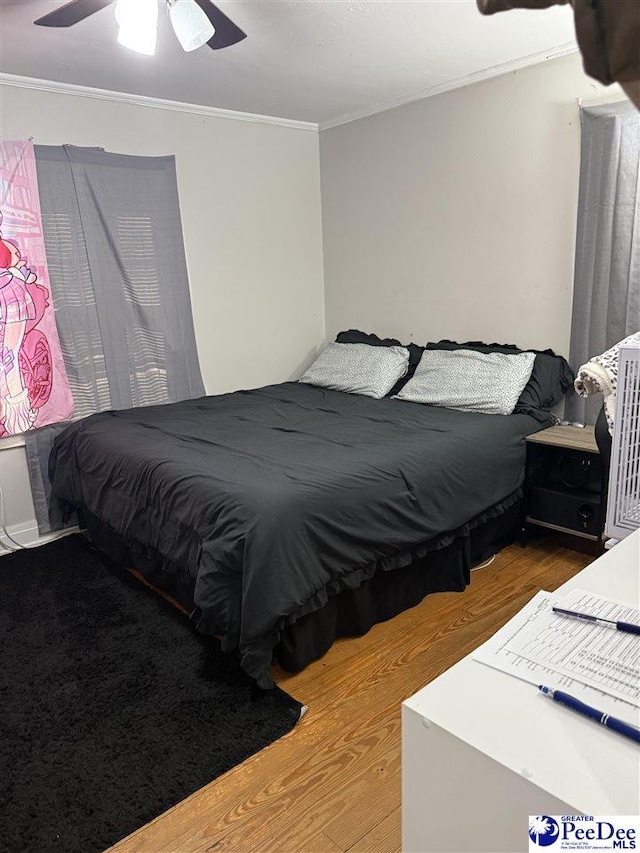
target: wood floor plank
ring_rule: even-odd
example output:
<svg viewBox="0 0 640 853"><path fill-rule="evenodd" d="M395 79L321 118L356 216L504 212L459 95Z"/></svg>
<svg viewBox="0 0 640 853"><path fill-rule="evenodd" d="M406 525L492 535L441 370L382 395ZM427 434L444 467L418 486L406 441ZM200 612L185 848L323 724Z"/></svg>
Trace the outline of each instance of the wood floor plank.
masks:
<svg viewBox="0 0 640 853"><path fill-rule="evenodd" d="M343 853L343 849L338 846L329 839L322 831L308 840L307 847L308 853Z"/></svg>
<svg viewBox="0 0 640 853"><path fill-rule="evenodd" d="M330 790L304 809L301 802L297 802L292 810L290 819L277 828L267 825L257 834L252 837L250 845L243 848L249 853L280 853L284 851L308 851L310 842L309 829L318 826L323 827L322 832L335 844L337 839L328 833L327 828L338 823L344 825L352 813L352 798L359 802L364 802L365 793L375 787L380 795L379 805L381 818L388 810L384 800L384 778L389 774L399 777L401 756L399 748L395 745L385 753L365 752L359 762L360 770L350 778L343 776L334 781ZM237 838L243 842L246 838L245 829L241 828ZM228 849L233 852L238 849L238 844L232 840ZM338 847L344 851L344 845L339 842ZM356 830L355 838L361 833Z"/></svg>
<svg viewBox="0 0 640 853"><path fill-rule="evenodd" d="M473 574L470 588L463 594L433 594L416 607L373 629L363 637L338 641L325 657L295 676L274 669L278 684L311 708L292 732L111 848L111 853L196 853L232 851L236 853L334 853L338 849L358 853L396 853L400 848L400 823L396 784L399 779L401 702L486 640L540 589L554 589L592 561L593 557L558 546L548 537L525 548L511 546L499 554L492 565ZM353 828L360 817L363 821L363 831Z"/></svg>
<svg viewBox="0 0 640 853"><path fill-rule="evenodd" d="M347 807L324 827L324 833L344 851L348 850L373 830L391 814L399 809L401 804L401 780L400 765L396 773L383 778L382 773L375 781L375 798L371 794L371 786L367 786L359 793L350 789Z"/></svg>
<svg viewBox="0 0 640 853"><path fill-rule="evenodd" d="M232 813L228 809L216 810L215 816L202 825L197 838L174 839L182 853L211 848L217 851L236 851L305 850L305 839L319 831L331 820L349 808L351 794L373 787L381 777L398 772L400 765L400 718L395 703L372 696L371 706L374 712L369 719L365 709L355 716L352 701L346 700L339 714L332 715L331 733L319 750L307 752L296 764L291 765L277 783L253 792L251 798L243 802Z"/></svg>
<svg viewBox="0 0 640 853"><path fill-rule="evenodd" d="M348 849L347 853L401 853L401 810L399 806L361 839Z"/></svg>

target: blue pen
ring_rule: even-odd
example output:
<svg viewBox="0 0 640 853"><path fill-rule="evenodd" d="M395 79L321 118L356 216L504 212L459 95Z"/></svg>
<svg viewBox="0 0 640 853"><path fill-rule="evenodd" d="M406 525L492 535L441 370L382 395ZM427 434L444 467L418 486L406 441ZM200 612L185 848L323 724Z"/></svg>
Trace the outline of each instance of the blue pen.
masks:
<svg viewBox="0 0 640 853"><path fill-rule="evenodd" d="M571 617L595 623L605 623L615 625L616 629L624 632L640 634L640 625L633 623L608 619L591 615L564 609L556 606L552 607L553 612L563 616Z"/></svg>
<svg viewBox="0 0 640 853"><path fill-rule="evenodd" d="M539 689L543 694L573 710L584 715L609 728L633 740L640 744L640 729L637 728L592 707L563 692L541 685L539 685Z"/></svg>

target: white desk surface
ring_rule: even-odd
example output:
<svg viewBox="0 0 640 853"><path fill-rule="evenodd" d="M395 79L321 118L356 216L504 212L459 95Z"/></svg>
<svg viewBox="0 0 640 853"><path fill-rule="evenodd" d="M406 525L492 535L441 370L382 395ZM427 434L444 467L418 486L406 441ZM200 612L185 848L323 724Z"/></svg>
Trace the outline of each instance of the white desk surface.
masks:
<svg viewBox="0 0 640 853"><path fill-rule="evenodd" d="M640 747L633 742L551 701L538 692L534 686L477 662L469 655L406 701L406 705L422 716L565 802L570 803L580 812L599 815L634 815L640 813ZM560 592L581 588L640 607L640 531L635 531L560 588Z"/></svg>

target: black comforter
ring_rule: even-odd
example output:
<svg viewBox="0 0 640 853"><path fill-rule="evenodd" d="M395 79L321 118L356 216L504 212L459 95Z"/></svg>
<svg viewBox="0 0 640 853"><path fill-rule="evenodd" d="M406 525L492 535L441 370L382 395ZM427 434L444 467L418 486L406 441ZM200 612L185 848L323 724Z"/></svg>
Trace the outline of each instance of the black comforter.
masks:
<svg viewBox="0 0 640 853"><path fill-rule="evenodd" d="M524 479L525 435L542 426L527 415L496 416L467 413L390 399L377 400L296 383L283 384L167 405L101 413L72 425L58 438L49 463L54 493L67 504L90 512L124 539L149 546L185 570L192 578L198 628L222 636L224 649L238 649L244 669L263 686L271 685L270 658L283 626L324 605L330 595L359 584L375 572L407 565L434 536L459 527L516 491Z"/></svg>

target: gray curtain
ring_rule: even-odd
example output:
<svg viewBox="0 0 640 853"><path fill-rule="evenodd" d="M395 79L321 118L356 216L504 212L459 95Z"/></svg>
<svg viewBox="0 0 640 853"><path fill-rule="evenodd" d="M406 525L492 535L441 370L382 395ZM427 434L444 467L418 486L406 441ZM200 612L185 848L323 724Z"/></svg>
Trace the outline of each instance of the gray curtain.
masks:
<svg viewBox="0 0 640 853"><path fill-rule="evenodd" d="M202 396L204 392L197 355L180 216L174 158L119 155L94 148L35 146L42 219L56 320L65 365L75 405L74 420L99 411L165 403ZM26 451L37 520L41 534L63 527L62 511L51 495L48 474L48 458L54 439L65 426L60 424L26 433Z"/></svg>
<svg viewBox="0 0 640 853"><path fill-rule="evenodd" d="M640 115L629 101L581 109L581 161L571 338L569 360L574 371L594 356L603 352L640 327ZM585 399L572 393L568 400L567 415L570 419L594 424L602 405L601 394Z"/></svg>

